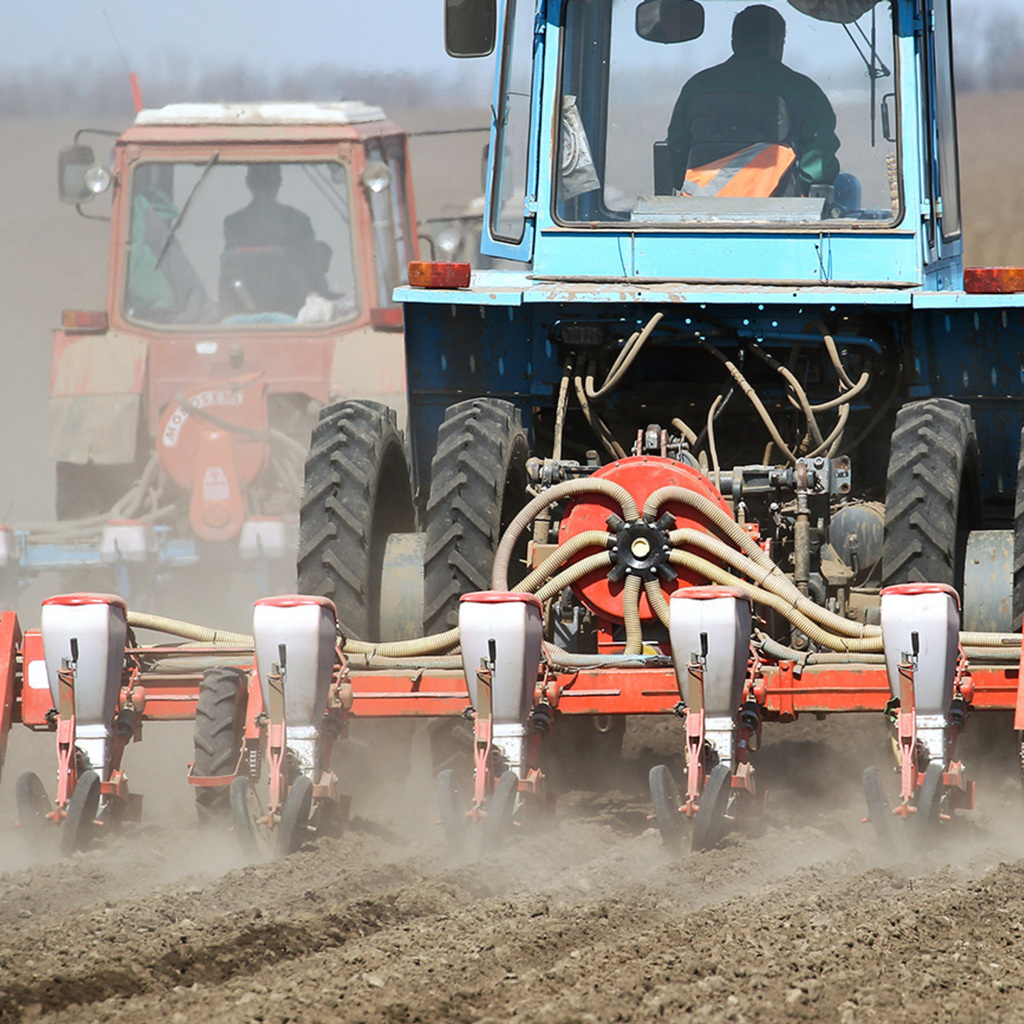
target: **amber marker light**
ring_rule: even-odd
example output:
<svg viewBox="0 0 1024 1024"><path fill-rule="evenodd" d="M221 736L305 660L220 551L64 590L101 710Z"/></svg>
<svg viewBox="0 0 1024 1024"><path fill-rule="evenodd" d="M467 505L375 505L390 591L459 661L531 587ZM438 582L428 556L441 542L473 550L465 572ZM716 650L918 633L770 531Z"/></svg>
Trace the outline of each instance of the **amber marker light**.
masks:
<svg viewBox="0 0 1024 1024"><path fill-rule="evenodd" d="M433 289L450 288L467 288L470 283L471 267L470 263L425 261L412 261L409 265L409 284L414 287Z"/></svg>
<svg viewBox="0 0 1024 1024"><path fill-rule="evenodd" d="M65 331L82 333L93 332L106 332L109 326L108 314L104 311L63 310L61 318L62 327Z"/></svg>
<svg viewBox="0 0 1024 1024"><path fill-rule="evenodd" d="M977 294L1003 294L1024 292L1024 267L1010 266L996 267L964 268L964 286L966 292Z"/></svg>

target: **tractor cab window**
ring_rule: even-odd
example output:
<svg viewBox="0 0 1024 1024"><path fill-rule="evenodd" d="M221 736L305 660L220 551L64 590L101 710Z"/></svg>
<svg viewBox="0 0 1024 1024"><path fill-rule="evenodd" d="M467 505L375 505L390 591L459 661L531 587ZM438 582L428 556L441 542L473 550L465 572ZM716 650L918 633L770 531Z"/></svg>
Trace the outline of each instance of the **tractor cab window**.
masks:
<svg viewBox="0 0 1024 1024"><path fill-rule="evenodd" d="M133 167L127 262L123 305L128 318L159 324L251 325L255 324L300 325L351 319L358 310L347 168L335 162L227 163L214 154L202 162L140 162Z"/></svg>
<svg viewBox="0 0 1024 1024"><path fill-rule="evenodd" d="M890 5L872 0L700 0L618 0L566 0L562 62L560 148L554 211L559 221L659 226L784 226L876 227L898 218L896 124L892 105L883 112L883 96L893 91L894 35Z"/></svg>

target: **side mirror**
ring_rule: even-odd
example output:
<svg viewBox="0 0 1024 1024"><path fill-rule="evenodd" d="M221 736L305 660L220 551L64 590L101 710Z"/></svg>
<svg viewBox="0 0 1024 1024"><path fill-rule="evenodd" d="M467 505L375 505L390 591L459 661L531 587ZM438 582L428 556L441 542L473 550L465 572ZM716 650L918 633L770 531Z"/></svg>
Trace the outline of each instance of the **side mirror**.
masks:
<svg viewBox="0 0 1024 1024"><path fill-rule="evenodd" d="M493 52L496 38L496 0L445 0L444 15L445 49L451 57L463 58L488 56Z"/></svg>
<svg viewBox="0 0 1024 1024"><path fill-rule="evenodd" d="M93 149L89 146L76 144L62 148L59 153L58 168L58 186L60 199L67 203L76 204L90 201L94 197L94 193L86 183L86 173L96 162Z"/></svg>
<svg viewBox="0 0 1024 1024"><path fill-rule="evenodd" d="M676 43L690 41L698 38L704 33L705 11L699 0L643 0L636 8L636 34L647 41L662 43Z"/></svg>

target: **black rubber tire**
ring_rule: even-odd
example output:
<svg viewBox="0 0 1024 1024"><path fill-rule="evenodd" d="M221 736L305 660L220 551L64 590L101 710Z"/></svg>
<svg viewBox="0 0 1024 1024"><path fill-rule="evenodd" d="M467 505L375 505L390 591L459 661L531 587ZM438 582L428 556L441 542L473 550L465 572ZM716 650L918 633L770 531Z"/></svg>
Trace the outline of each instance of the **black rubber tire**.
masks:
<svg viewBox="0 0 1024 1024"><path fill-rule="evenodd" d="M886 855L893 855L897 849L895 825L890 805L883 789L878 769L872 766L864 770L863 777L863 788L869 821L874 831L879 846Z"/></svg>
<svg viewBox="0 0 1024 1024"><path fill-rule="evenodd" d="M52 808L43 784L35 772L25 772L18 776L15 786L15 794L19 825L28 834L36 836L49 824L47 817Z"/></svg>
<svg viewBox="0 0 1024 1024"><path fill-rule="evenodd" d="M244 706L242 702L244 675L238 670L228 667L218 667L206 670L200 683L194 726L194 775L201 777L215 777L228 775L234 772L239 762L244 729ZM199 824L204 827L223 826L230 822L230 800L227 786L208 787L196 786L194 792Z"/></svg>
<svg viewBox="0 0 1024 1024"><path fill-rule="evenodd" d="M934 762L928 765L918 793L914 818L914 829L920 841L932 836L939 823L943 794L943 769L941 765Z"/></svg>
<svg viewBox="0 0 1024 1024"><path fill-rule="evenodd" d="M297 851L309 835L309 822L313 791L313 784L308 776L299 774L291 784L282 806L275 847L278 856L285 857Z"/></svg>
<svg viewBox="0 0 1024 1024"><path fill-rule="evenodd" d="M655 765L649 771L649 785L654 814L664 845L673 856L681 856L685 851L685 821L680 809L682 805L680 791L667 765Z"/></svg>
<svg viewBox="0 0 1024 1024"><path fill-rule="evenodd" d="M731 770L726 766L718 763L711 771L706 778L698 809L695 815L691 841L691 850L696 852L713 849L722 842L731 825L725 817L731 793Z"/></svg>
<svg viewBox="0 0 1024 1024"><path fill-rule="evenodd" d="M450 407L438 432L437 449L431 465L430 491L425 516L426 545L424 590L425 598L424 624L427 635L444 632L457 624L458 598L464 593L489 589L495 550L506 528L525 504L529 448L519 409L511 403L493 399L473 399ZM515 582L516 556L510 570L511 582ZM528 537L523 537L523 553Z"/></svg>
<svg viewBox="0 0 1024 1024"><path fill-rule="evenodd" d="M93 835L101 792L101 777L94 771L88 770L81 775L68 802L67 813L61 828L60 850L63 856L69 856L78 851L86 849Z"/></svg>
<svg viewBox="0 0 1024 1024"><path fill-rule="evenodd" d="M945 583L962 591L964 555L968 532L982 525L978 447L971 412L968 406L948 399L929 399L904 405L897 414L891 445L886 482L882 575L884 586L912 582Z"/></svg>
<svg viewBox="0 0 1024 1024"><path fill-rule="evenodd" d="M468 852L470 837L470 827L466 814L468 807L455 771L451 769L446 769L439 772L436 778L436 789L438 800L440 821L450 850L458 855L464 855Z"/></svg>
<svg viewBox="0 0 1024 1024"><path fill-rule="evenodd" d="M305 484L300 511L300 533L298 557L298 591L329 597L337 608L339 624L344 637L379 641L381 570L388 535L415 531L415 515L408 461L394 410L380 403L354 400L334 403L323 410L313 433L305 467Z"/></svg>
<svg viewBox="0 0 1024 1024"><path fill-rule="evenodd" d="M229 801L232 827L242 852L249 857L256 857L262 853L260 837L254 817L255 806L258 802L252 781L246 776L238 776L231 783L229 789Z"/></svg>
<svg viewBox="0 0 1024 1024"><path fill-rule="evenodd" d="M519 780L515 771L508 770L501 775L485 807L486 813L480 824L481 849L483 853L495 852L502 847L512 830Z"/></svg>
<svg viewBox="0 0 1024 1024"><path fill-rule="evenodd" d="M1013 590L1012 595L1013 609L1012 627L1015 632L1021 631L1024 614L1024 429L1022 429L1019 448L1014 516Z"/></svg>

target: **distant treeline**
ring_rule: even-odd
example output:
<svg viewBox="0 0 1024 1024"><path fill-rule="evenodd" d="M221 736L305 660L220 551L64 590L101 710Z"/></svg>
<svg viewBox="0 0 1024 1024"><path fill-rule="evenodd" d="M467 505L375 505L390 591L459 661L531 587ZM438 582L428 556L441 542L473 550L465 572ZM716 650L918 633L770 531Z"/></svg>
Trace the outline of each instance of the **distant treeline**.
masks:
<svg viewBox="0 0 1024 1024"><path fill-rule="evenodd" d="M485 107L490 103L491 61L449 62L444 72L354 71L330 62L273 75L245 63L198 71L188 55L164 53L157 68L139 67L144 103L151 108L173 102L216 101L362 99L388 108ZM37 65L24 70L0 70L0 117L130 116L132 112L128 73L113 62L102 63L84 57L72 66ZM1006 9L965 8L959 23L954 22L957 87L963 92L1024 90L1024 14ZM790 53L791 62L799 68L799 61ZM969 17L970 29L962 27Z"/></svg>
<svg viewBox="0 0 1024 1024"><path fill-rule="evenodd" d="M490 99L490 73L459 61L446 75L428 73L351 71L334 64L322 64L274 76L244 63L196 72L186 58L165 57L157 71L138 68L142 95L147 108L178 102L242 102L258 100L321 101L359 99L388 108L488 106ZM38 65L22 70L0 71L0 117L130 117L133 113L128 71L108 64L101 65L84 58L67 69Z"/></svg>

